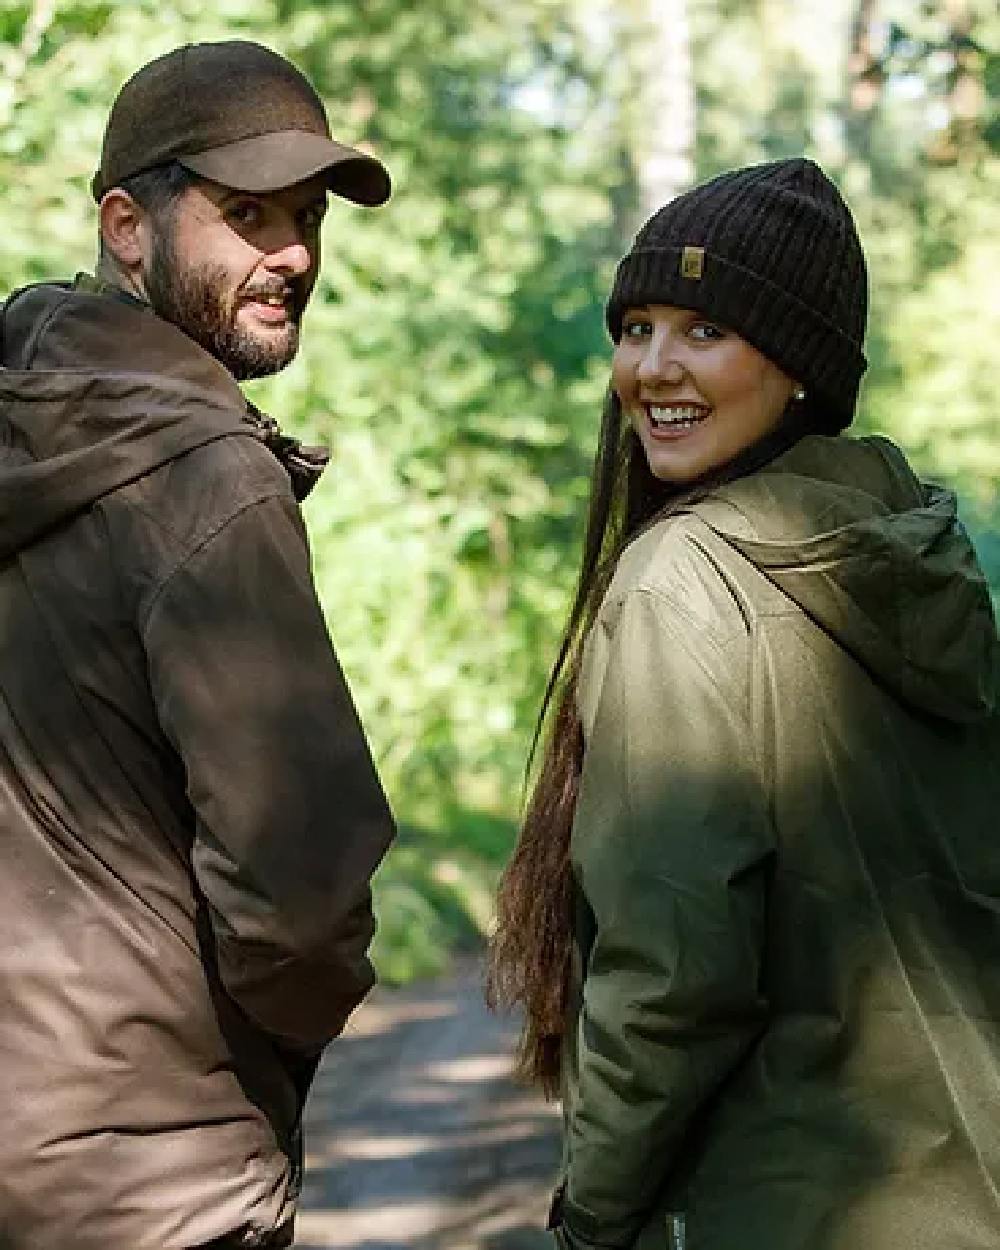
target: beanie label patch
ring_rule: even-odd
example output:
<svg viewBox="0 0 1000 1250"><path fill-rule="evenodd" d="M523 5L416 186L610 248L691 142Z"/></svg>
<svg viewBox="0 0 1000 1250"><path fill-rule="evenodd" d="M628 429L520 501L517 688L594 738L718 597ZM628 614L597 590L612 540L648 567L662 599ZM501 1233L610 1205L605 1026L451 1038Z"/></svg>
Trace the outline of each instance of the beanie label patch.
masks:
<svg viewBox="0 0 1000 1250"><path fill-rule="evenodd" d="M697 280L701 280L704 274L705 254L705 247L695 246L684 246L680 261L680 272L682 277Z"/></svg>

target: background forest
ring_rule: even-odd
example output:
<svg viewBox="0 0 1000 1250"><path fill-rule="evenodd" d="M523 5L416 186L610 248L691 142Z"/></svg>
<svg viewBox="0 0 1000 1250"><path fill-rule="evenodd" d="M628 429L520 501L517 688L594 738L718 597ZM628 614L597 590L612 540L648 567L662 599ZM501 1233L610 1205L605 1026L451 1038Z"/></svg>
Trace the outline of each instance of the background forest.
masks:
<svg viewBox="0 0 1000 1250"><path fill-rule="evenodd" d="M872 271L871 361L858 426L897 438L924 472L954 484L994 584L1000 586L1000 411L996 398L1000 321L1000 19L994 0L179 0L0 0L0 290L93 266L95 221L87 190L108 108L120 83L144 61L184 41L230 37L258 38L297 61L325 96L335 136L376 150L394 174L394 200L374 213L335 203L325 225L325 263L298 362L277 378L252 386L252 397L299 436L332 445L335 461L307 508L321 597L404 833L378 883L380 970L394 980L434 969L449 945L485 930L495 872L511 845L533 721L573 581L589 467L609 358L601 311L615 263L645 212L694 181L731 165L804 152L817 158L840 184L857 216Z"/></svg>

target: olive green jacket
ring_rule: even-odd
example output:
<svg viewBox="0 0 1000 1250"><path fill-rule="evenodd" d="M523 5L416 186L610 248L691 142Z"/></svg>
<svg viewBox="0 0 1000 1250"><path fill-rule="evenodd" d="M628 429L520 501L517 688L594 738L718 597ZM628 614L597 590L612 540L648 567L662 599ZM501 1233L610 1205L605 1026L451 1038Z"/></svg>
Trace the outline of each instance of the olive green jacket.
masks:
<svg viewBox="0 0 1000 1250"><path fill-rule="evenodd" d="M587 746L571 854L577 883L576 976L565 1060L566 1183L563 1241L573 1246L668 1250L991 1250L1000 1243L1000 653L988 592L949 493L919 483L888 441L809 437L772 464L651 526L624 553L587 645L580 699Z"/></svg>

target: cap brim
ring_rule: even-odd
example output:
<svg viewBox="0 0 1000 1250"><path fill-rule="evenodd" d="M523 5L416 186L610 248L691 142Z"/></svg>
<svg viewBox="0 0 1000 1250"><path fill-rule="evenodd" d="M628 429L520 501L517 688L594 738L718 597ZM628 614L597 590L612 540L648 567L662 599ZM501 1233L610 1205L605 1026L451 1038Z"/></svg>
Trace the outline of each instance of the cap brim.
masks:
<svg viewBox="0 0 1000 1250"><path fill-rule="evenodd" d="M335 194L363 206L376 206L385 202L391 194L391 182L387 169L377 158L318 134L301 131L281 131L253 137L198 153L181 155L175 159L199 176L238 190L263 193L283 189L325 172L330 190Z"/></svg>

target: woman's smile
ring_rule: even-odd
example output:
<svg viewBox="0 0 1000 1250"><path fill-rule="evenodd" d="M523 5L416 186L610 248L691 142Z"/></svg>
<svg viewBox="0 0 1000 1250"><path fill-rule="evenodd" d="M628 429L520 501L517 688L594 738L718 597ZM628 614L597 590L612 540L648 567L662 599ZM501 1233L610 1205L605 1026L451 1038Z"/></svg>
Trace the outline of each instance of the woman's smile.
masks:
<svg viewBox="0 0 1000 1250"><path fill-rule="evenodd" d="M696 404L681 404L667 405L655 403L644 404L650 423L650 436L655 439L674 439L685 435L695 430L710 417L711 411L707 406Z"/></svg>

